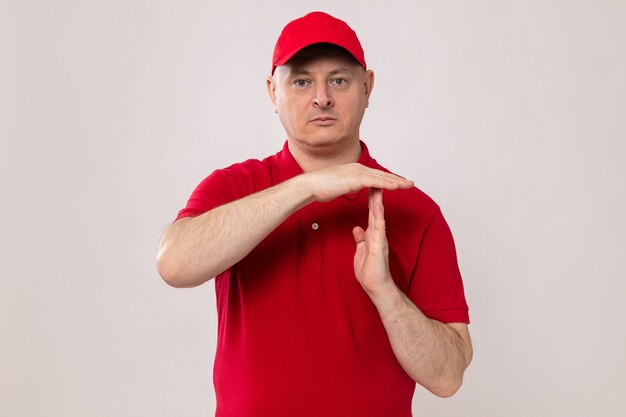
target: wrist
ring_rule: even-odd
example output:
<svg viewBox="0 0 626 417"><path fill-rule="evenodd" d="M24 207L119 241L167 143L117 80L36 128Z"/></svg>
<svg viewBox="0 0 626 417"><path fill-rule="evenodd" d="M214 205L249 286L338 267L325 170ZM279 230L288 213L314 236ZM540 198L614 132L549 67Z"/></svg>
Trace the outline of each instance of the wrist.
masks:
<svg viewBox="0 0 626 417"><path fill-rule="evenodd" d="M400 290L396 284L391 276L387 276L389 277L374 290L366 291L368 295L377 308L383 308L392 304L396 302L400 298L402 294Z"/></svg>
<svg viewBox="0 0 626 417"><path fill-rule="evenodd" d="M292 178L285 183L288 185L290 195L295 197L297 206L297 210L315 201L315 197L311 183L309 180L309 175L305 173Z"/></svg>

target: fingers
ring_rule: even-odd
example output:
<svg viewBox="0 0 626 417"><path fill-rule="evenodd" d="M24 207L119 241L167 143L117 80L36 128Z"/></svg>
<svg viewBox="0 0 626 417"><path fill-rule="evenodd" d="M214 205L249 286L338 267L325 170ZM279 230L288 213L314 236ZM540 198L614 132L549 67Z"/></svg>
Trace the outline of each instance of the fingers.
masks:
<svg viewBox="0 0 626 417"><path fill-rule="evenodd" d="M379 188L369 188L369 206L370 210L374 209L377 205L382 207L382 200L383 190Z"/></svg>
<svg viewBox="0 0 626 417"><path fill-rule="evenodd" d="M369 188L369 206L368 227L375 229L385 229L384 213L383 198L383 190L376 188Z"/></svg>
<svg viewBox="0 0 626 417"><path fill-rule="evenodd" d="M412 181L390 173L374 169L363 167L366 171L366 175L362 178L364 187L386 189L390 190L411 188L414 184Z"/></svg>
<svg viewBox="0 0 626 417"><path fill-rule="evenodd" d="M393 174L379 170L366 167L358 163L352 163L309 172L303 175L305 187L303 189L308 192L308 197L314 201L323 202L329 201L342 195L358 191L364 188L374 188L391 190L412 188L413 182Z"/></svg>
<svg viewBox="0 0 626 417"><path fill-rule="evenodd" d="M359 244L365 241L365 232L361 227L357 226L353 228L353 236L355 240L355 243Z"/></svg>

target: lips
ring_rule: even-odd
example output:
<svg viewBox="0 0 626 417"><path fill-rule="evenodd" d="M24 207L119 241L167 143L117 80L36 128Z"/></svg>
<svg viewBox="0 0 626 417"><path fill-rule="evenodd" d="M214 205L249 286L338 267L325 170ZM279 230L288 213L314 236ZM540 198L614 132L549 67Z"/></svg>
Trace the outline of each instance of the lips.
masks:
<svg viewBox="0 0 626 417"><path fill-rule="evenodd" d="M310 121L310 123L321 126L326 126L334 124L337 120L334 118L326 116L321 116L315 118Z"/></svg>

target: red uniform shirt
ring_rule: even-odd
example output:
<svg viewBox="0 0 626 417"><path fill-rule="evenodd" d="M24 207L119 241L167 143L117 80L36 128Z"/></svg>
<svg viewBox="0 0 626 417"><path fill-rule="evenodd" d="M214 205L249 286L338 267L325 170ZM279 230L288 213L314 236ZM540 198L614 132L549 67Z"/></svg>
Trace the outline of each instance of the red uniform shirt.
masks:
<svg viewBox="0 0 626 417"><path fill-rule="evenodd" d="M366 228L368 213L368 193L365 189L326 203L312 203L295 213L276 229L240 262L218 276L215 282L218 316L218 337L214 373L218 417L358 417L410 417L415 383L404 371L393 354L385 329L374 305L355 278L353 260L355 249L352 228L357 225ZM390 252L389 259L391 273L396 283L427 317L444 322L470 322L452 236L437 204L416 188L408 190L385 191L383 200ZM261 161L250 160L214 172L200 183L177 218L198 215L219 206L275 185L303 173L285 144L282 151ZM366 166L384 170L369 154L366 146L362 142L362 154L358 162Z"/></svg>

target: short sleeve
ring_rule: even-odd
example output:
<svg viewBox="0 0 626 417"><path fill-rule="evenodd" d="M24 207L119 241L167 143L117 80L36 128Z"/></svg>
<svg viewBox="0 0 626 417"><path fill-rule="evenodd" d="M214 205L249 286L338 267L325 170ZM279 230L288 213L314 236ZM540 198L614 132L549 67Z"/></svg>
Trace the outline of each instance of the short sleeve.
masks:
<svg viewBox="0 0 626 417"><path fill-rule="evenodd" d="M427 317L446 323L457 322L469 323L468 306L466 302L461 274L459 270L455 246L452 234L448 225L440 211L438 211L428 225L423 235L419 251L417 265L409 287L408 296Z"/></svg>
<svg viewBox="0 0 626 417"><path fill-rule="evenodd" d="M227 178L221 170L216 170L202 181L195 189L188 200L187 204L178 214L175 221L185 217L191 217L200 215L214 208L230 202L234 200L234 193Z"/></svg>

